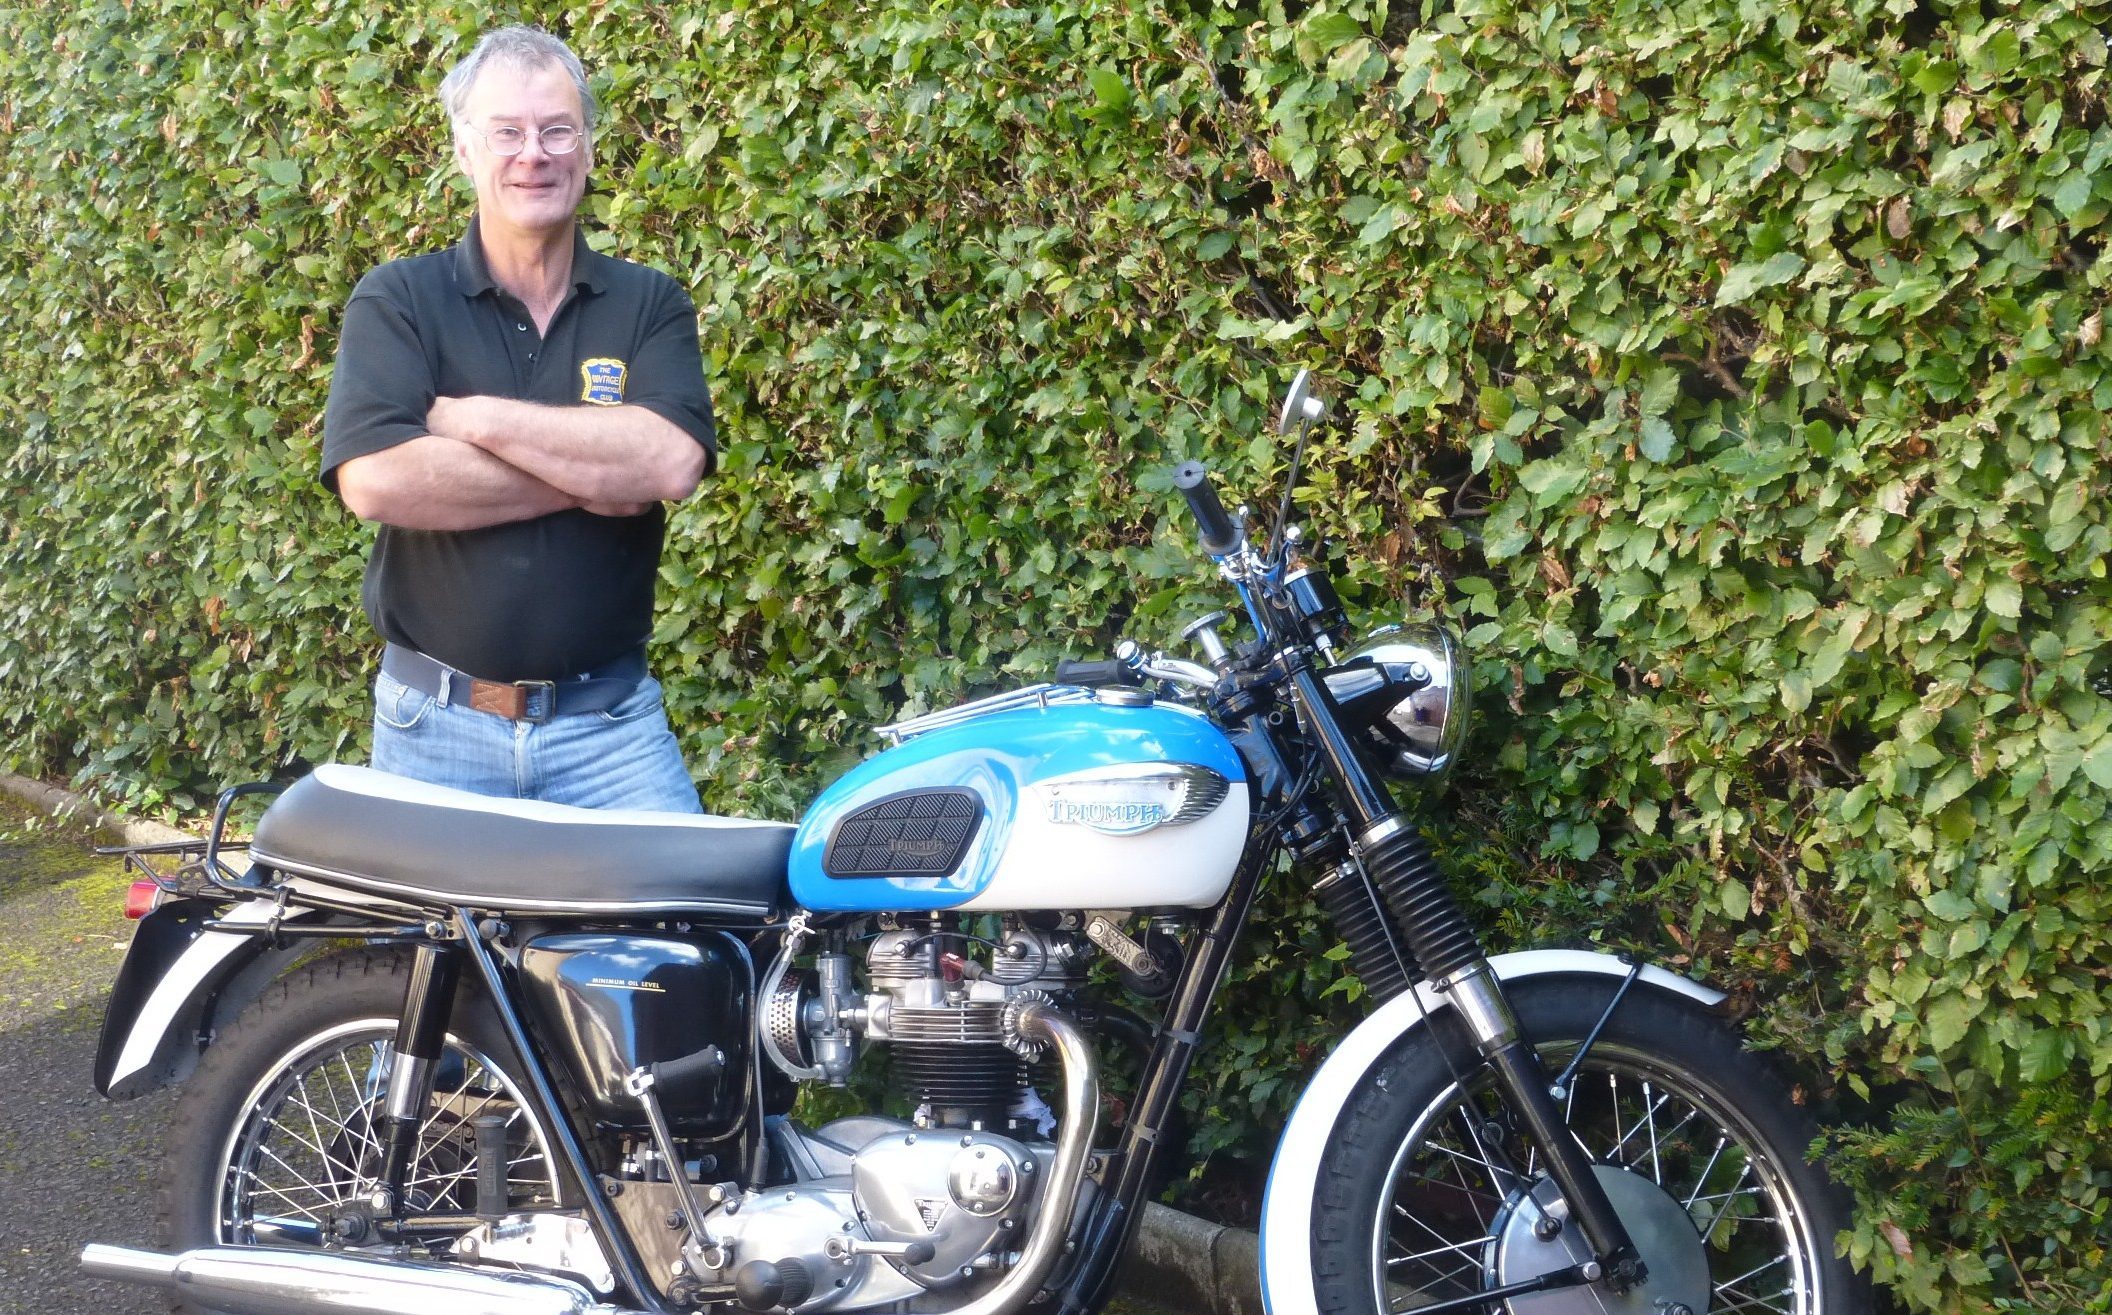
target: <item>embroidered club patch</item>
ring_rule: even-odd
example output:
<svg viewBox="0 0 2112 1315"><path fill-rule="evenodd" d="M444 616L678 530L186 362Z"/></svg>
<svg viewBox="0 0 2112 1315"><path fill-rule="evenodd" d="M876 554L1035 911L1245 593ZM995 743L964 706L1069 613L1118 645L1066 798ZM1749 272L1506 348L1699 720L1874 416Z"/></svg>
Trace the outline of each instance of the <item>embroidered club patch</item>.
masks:
<svg viewBox="0 0 2112 1315"><path fill-rule="evenodd" d="M622 404L626 372L626 362L611 358L590 358L581 363L583 382L581 401L593 404L611 406Z"/></svg>

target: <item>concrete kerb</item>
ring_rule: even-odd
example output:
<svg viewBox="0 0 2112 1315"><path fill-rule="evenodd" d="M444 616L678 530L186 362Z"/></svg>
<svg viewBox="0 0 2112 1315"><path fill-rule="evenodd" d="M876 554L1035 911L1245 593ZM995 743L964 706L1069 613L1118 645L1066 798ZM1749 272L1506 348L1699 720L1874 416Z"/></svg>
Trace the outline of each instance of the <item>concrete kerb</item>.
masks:
<svg viewBox="0 0 2112 1315"><path fill-rule="evenodd" d="M154 821L137 819L99 809L82 795L14 774L0 773L0 789L55 817L80 819L119 833L129 845L160 844L195 840L195 836Z"/></svg>
<svg viewBox="0 0 2112 1315"><path fill-rule="evenodd" d="M1155 1203L1146 1206L1134 1244L1119 1277L1121 1290L1133 1298L1185 1315L1262 1315L1263 1308L1258 1279L1258 1237L1254 1232L1215 1224Z"/></svg>
<svg viewBox="0 0 2112 1315"><path fill-rule="evenodd" d="M1130 1297L1185 1315L1263 1315L1258 1282L1258 1236L1250 1231L1215 1224L1156 1203L1147 1204L1132 1249L1119 1276L1120 1290ZM191 834L151 820L138 819L101 809L77 793L17 775L0 772L0 789L57 818L81 818L121 835L127 844L160 844L196 839Z"/></svg>

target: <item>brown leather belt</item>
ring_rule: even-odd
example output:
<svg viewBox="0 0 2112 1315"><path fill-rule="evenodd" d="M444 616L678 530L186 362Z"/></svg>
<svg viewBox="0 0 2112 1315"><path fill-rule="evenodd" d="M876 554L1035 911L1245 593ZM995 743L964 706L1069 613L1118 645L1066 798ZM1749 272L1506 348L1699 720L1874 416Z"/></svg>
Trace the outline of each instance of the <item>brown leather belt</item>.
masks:
<svg viewBox="0 0 2112 1315"><path fill-rule="evenodd" d="M636 649L590 672L564 679L504 682L476 678L425 655L392 643L385 647L381 670L402 684L442 699L444 704L465 704L472 709L519 721L546 722L550 717L609 710L627 699L647 673L643 648Z"/></svg>

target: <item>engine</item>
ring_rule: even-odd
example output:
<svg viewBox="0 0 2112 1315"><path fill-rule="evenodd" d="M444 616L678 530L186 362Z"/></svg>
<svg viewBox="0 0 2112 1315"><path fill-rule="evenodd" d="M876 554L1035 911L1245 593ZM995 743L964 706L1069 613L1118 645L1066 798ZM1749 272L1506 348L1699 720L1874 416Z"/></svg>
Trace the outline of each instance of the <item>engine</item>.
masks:
<svg viewBox="0 0 2112 1315"><path fill-rule="evenodd" d="M1081 993L1096 948L1074 915L1007 916L979 936L935 915L884 919L862 943L837 936L802 971L782 956L761 984L762 1049L769 1060L797 1079L844 1085L860 1048L881 1045L893 1088L910 1119L861 1114L810 1131L788 1121L772 1122L771 1160L791 1182L737 1196L714 1192L699 1235L682 1246L675 1268L700 1290L735 1290L737 1302L753 1310L846 1310L929 1300L946 1309L1019 1264L1066 1150L1049 1136L1058 1121L1043 1096L1082 1080L1043 1056L1022 1016L1037 1006L1079 1020ZM1076 1173L1091 1135L1089 1116L1070 1136L1071 1182L1060 1190L1073 1213L1087 1203ZM641 1204L671 1199L674 1185L640 1184ZM1096 1078L1087 1072L1085 1111L1097 1101ZM864 944L862 984L850 951Z"/></svg>
<svg viewBox="0 0 2112 1315"><path fill-rule="evenodd" d="M1054 1002L1079 1018L1079 994L1096 947L1080 932L1062 925L1046 929L1009 916L990 939L949 930L938 915L916 926L890 925L870 942L865 958L867 991L852 989L849 955L822 953L811 976L789 972L765 985L764 1048L771 1059L794 1077L844 1085L859 1040L887 1045L892 1083L923 1127L1046 1131L1047 1113L1033 1094L1032 1068L1037 1049L1017 1036L1017 1012L1031 1002ZM1075 925L1077 918L1047 919Z"/></svg>

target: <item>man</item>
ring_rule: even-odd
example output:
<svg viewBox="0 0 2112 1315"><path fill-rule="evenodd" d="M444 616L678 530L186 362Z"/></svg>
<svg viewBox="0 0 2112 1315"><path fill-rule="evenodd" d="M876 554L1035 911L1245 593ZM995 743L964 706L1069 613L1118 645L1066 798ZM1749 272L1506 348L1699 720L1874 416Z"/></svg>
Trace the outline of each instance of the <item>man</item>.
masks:
<svg viewBox="0 0 2112 1315"><path fill-rule="evenodd" d="M664 523L663 502L685 498L714 463L715 436L690 297L668 276L591 251L576 220L591 164L595 106L579 61L561 41L534 28L510 27L489 33L441 85L454 133L454 160L475 185L477 212L458 247L385 264L362 279L347 306L326 418L322 478L355 514L380 526L362 594L366 613L387 644L375 689L374 766L481 793L583 805L701 811L644 659Z"/></svg>

